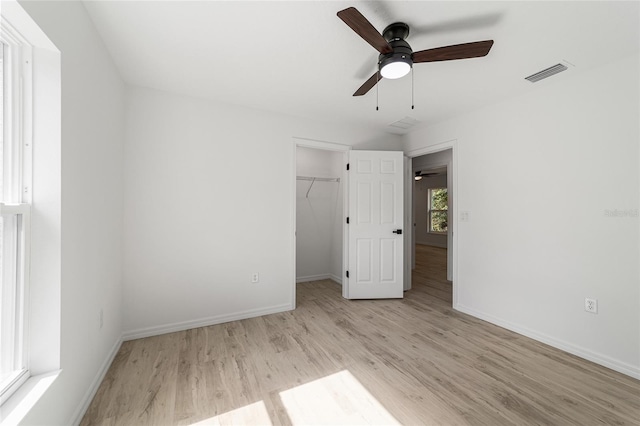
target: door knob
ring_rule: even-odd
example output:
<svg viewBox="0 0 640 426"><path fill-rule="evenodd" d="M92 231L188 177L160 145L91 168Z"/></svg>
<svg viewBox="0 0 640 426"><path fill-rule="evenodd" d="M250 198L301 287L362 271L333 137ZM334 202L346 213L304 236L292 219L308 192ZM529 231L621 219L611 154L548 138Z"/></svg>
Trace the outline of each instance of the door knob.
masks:
<svg viewBox="0 0 640 426"><path fill-rule="evenodd" d="M398 229L393 231L392 232L399 235L402 234L402 229Z"/></svg>

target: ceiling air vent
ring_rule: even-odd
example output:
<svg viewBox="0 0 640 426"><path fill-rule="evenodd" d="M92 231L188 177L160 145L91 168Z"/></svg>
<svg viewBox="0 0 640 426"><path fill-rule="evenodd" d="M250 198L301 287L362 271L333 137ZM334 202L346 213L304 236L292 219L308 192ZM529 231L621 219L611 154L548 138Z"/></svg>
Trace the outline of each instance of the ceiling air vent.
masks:
<svg viewBox="0 0 640 426"><path fill-rule="evenodd" d="M392 123L388 125L387 129L390 133L403 134L407 133L411 128L420 122L420 121L411 117L406 116L402 119Z"/></svg>
<svg viewBox="0 0 640 426"><path fill-rule="evenodd" d="M533 83L537 82L544 79L568 69L565 65L561 64L557 64L553 66L534 74L527 77L525 79Z"/></svg>

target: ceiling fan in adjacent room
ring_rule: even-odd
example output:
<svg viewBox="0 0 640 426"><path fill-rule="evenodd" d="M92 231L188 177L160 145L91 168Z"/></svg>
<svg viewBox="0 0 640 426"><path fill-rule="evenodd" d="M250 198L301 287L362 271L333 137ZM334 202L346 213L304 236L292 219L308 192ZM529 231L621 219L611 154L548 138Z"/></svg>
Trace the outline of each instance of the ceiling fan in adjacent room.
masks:
<svg viewBox="0 0 640 426"><path fill-rule="evenodd" d="M430 177L439 175L440 173L435 172L433 173L424 173L421 171L417 171L416 170L414 179L417 181L421 180L424 178L428 178Z"/></svg>
<svg viewBox="0 0 640 426"><path fill-rule="evenodd" d="M378 71L372 75L352 96L362 96L375 86L381 78L394 79L402 77L409 73L415 63L444 61L480 57L487 56L493 44L493 40L487 40L435 48L414 52L406 40L409 34L409 26L401 22L392 23L380 34L370 22L353 6L337 13L338 17L379 52L378 65Z"/></svg>

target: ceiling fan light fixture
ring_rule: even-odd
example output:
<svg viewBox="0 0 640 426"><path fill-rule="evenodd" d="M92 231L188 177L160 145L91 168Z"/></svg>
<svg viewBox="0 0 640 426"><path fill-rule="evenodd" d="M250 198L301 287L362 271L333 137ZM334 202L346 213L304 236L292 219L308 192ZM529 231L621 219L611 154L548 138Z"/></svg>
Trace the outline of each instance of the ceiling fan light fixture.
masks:
<svg viewBox="0 0 640 426"><path fill-rule="evenodd" d="M423 176L421 175L421 171L417 171L416 173L415 171L415 175L414 179L417 181L422 180Z"/></svg>
<svg viewBox="0 0 640 426"><path fill-rule="evenodd" d="M380 73L383 78L390 79L397 79L403 77L409 73L412 67L412 61L410 56L404 55L392 55L385 58L380 62Z"/></svg>

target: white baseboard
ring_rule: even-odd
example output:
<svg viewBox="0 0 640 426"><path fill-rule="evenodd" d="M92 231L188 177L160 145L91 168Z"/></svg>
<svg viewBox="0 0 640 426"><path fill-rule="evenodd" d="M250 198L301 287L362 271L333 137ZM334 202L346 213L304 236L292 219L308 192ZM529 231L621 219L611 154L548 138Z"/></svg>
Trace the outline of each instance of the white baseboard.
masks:
<svg viewBox="0 0 640 426"><path fill-rule="evenodd" d="M640 379L640 368L638 367L590 350L552 337L545 334L534 331L527 328L475 310L459 304L457 304L454 309L520 334L582 358L634 378Z"/></svg>
<svg viewBox="0 0 640 426"><path fill-rule="evenodd" d="M95 395L106 374L121 346L123 341L121 336L115 343L108 355L103 362L101 366L80 404L72 416L69 423L76 426L79 425L82 419Z"/></svg>
<svg viewBox="0 0 640 426"><path fill-rule="evenodd" d="M307 276L301 277L297 277L296 279L296 283L302 283L306 282L326 280L329 279L334 281L341 285L342 285L342 279L339 277L333 274L321 274L317 275Z"/></svg>
<svg viewBox="0 0 640 426"><path fill-rule="evenodd" d="M317 274L319 275L314 275L299 277L296 278L296 283L300 283L314 281L318 281L328 279L332 279L332 275L330 274Z"/></svg>
<svg viewBox="0 0 640 426"><path fill-rule="evenodd" d="M144 328L136 329L124 332L123 339L125 341L148 337L185 330L213 325L239 320L288 311L295 309L291 304L285 304L270 307L244 311L230 314L219 315L200 319Z"/></svg>

